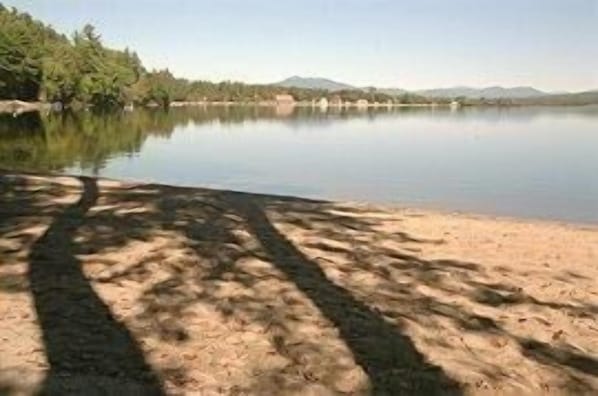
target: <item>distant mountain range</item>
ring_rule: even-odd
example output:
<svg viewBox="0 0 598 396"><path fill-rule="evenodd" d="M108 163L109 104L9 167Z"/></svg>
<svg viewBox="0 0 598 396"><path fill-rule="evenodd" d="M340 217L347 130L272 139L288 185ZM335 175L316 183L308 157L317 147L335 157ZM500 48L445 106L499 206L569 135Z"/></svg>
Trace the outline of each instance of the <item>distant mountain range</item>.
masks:
<svg viewBox="0 0 598 396"><path fill-rule="evenodd" d="M548 93L536 89L532 87L507 87L496 86L481 88L474 88L462 86L457 87L445 88L436 89L420 90L414 92L421 95L431 97L457 97L461 96L469 98L485 98L489 99L506 98L528 98L548 95Z"/></svg>
<svg viewBox="0 0 598 396"><path fill-rule="evenodd" d="M346 84L323 78L312 78L296 76L293 76L272 85L285 87L289 88L318 89L326 90L330 91L353 90L357 89L356 87Z"/></svg>
<svg viewBox="0 0 598 396"><path fill-rule="evenodd" d="M525 104L554 105L587 105L598 104L598 90L594 90L590 91L573 93L563 93L553 94L537 97L531 97L518 99L518 102Z"/></svg>
<svg viewBox="0 0 598 396"><path fill-rule="evenodd" d="M489 99L504 98L510 98L517 99L538 97L549 95L549 93L538 90L532 87L503 87L497 86L481 88L476 88L461 86L456 87L433 89L410 91L398 88L376 88L379 92L391 95L399 95L407 93L413 93L430 97L457 97L461 96L469 98L485 98ZM369 89L364 87L358 87L348 84L324 78L313 77L309 78L297 76L293 76L282 81L274 84L278 86L314 89L322 89L331 91L350 90L364 90Z"/></svg>

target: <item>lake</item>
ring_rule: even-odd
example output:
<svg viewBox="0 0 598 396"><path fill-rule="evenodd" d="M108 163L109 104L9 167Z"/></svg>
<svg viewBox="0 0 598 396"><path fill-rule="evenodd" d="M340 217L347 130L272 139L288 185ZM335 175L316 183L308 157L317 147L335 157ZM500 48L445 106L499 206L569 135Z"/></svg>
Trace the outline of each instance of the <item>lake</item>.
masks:
<svg viewBox="0 0 598 396"><path fill-rule="evenodd" d="M576 107L465 108L456 110L441 108L413 108L352 110L299 108L295 110L245 106L219 107L214 106L161 110L139 110L115 114L95 115L90 112L43 115L27 114L15 118L7 115L0 117L0 168L34 171L55 171L123 179L318 198L346 200L588 223L598 223L598 106Z"/></svg>

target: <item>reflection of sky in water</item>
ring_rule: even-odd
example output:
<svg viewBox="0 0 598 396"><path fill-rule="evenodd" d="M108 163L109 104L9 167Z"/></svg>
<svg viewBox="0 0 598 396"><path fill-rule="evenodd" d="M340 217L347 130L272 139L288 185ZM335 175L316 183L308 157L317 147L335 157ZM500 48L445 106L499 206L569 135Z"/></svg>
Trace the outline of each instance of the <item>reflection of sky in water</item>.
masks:
<svg viewBox="0 0 598 396"><path fill-rule="evenodd" d="M346 119L339 117L248 120L242 123L211 122L204 124L188 123L178 126L170 137L148 137L140 151L132 156L120 155L107 161L98 174L104 176L197 186L208 186L256 192L429 206L508 215L598 222L598 108L551 108L530 107L510 109L469 109L457 112L439 111L400 112Z"/></svg>

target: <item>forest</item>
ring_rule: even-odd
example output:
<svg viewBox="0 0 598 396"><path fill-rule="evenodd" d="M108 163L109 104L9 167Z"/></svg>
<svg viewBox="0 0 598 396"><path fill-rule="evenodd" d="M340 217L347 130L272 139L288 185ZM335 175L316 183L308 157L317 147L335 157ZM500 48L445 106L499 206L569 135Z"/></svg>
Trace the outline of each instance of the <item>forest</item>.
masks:
<svg viewBox="0 0 598 396"><path fill-rule="evenodd" d="M66 107L84 107L89 106L102 108L119 107L129 104L166 106L173 101L221 101L252 102L272 100L276 94L289 94L299 101L308 101L331 95L329 91L322 90L278 87L273 85L255 85L228 81L217 83L206 81L192 81L176 77L168 70L148 70L143 64L136 52L127 48L120 50L108 48L102 43L101 36L92 25L87 25L69 36L59 33L51 27L14 8L7 8L0 3L0 100L16 99L26 101L59 102ZM362 99L381 102L399 100L404 103L422 103L427 100L419 95L405 94L398 98L371 90L348 90L333 93L344 101Z"/></svg>

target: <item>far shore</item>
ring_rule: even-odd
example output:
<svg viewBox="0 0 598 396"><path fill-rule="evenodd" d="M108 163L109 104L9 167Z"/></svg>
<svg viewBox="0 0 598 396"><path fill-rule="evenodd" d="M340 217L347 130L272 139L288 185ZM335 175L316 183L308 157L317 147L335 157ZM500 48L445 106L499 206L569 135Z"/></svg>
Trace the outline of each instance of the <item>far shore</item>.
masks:
<svg viewBox="0 0 598 396"><path fill-rule="evenodd" d="M598 390L598 285L598 227L359 204L80 177L0 171L0 384L15 394L82 394L92 389L105 394L447 394L462 395L513 394L596 394Z"/></svg>
<svg viewBox="0 0 598 396"><path fill-rule="evenodd" d="M364 110L374 108L380 109L403 108L446 108L455 109L465 107L513 107L536 106L586 106L589 104L554 104L528 103L524 104L518 103L478 103L474 104L470 103L442 102L418 103L389 103L379 102L357 103L352 102L340 103L336 103L332 102L325 105L310 101L302 101L287 103L278 103L275 101L173 101L167 106L172 108L191 107L220 106L252 106L282 108L288 110L296 107L301 108L338 109L351 109ZM45 102L28 102L17 100L0 100L0 114L10 114L17 115L28 112L51 111L60 111L63 109L62 104L58 103L54 104ZM145 108L158 108L163 107L155 103L152 103L142 106L127 105L122 108L125 110L131 110L136 107Z"/></svg>
<svg viewBox="0 0 598 396"><path fill-rule="evenodd" d="M253 106L276 107L302 107L325 108L382 108L405 107L448 107L452 105L449 103L383 103L379 102L357 103L350 102L344 103L329 103L325 105L321 105L316 102L306 101L302 101L287 103L278 103L274 101L259 101L255 102L247 101L242 102L230 101L191 101L183 102L175 101L170 104L170 107L201 106L206 106L210 105L223 106L246 105Z"/></svg>
<svg viewBox="0 0 598 396"><path fill-rule="evenodd" d="M316 103L308 102L278 103L274 101L176 101L169 103L169 107L174 107L215 106L248 106L281 107L287 108L298 107L331 108L355 108L359 109L376 108L418 107L449 107L451 104L443 103L367 103L362 104L350 103L337 104L333 103L322 106ZM44 102L29 102L17 100L0 100L0 114L5 113L17 115L28 112L40 111L61 110L63 106ZM151 104L138 107L156 108L161 106L157 104ZM130 109L134 106L125 106L124 109Z"/></svg>

